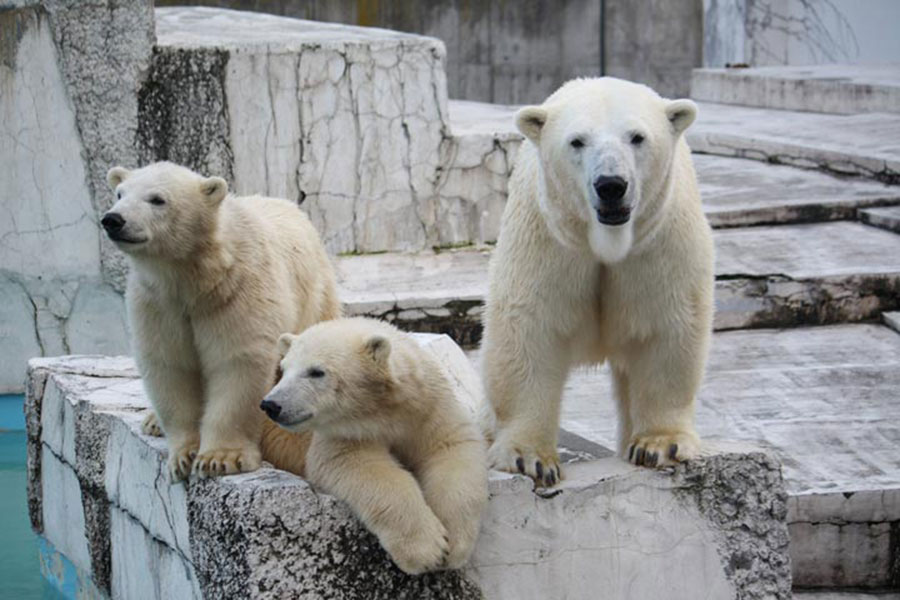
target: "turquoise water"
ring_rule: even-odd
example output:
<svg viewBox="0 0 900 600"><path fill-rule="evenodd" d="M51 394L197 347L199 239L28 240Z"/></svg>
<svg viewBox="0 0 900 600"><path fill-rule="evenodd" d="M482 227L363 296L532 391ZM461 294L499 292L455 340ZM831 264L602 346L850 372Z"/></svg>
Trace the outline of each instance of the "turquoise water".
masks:
<svg viewBox="0 0 900 600"><path fill-rule="evenodd" d="M38 537L32 532L27 512L26 481L26 438L23 411L23 396L0 395L0 600L57 600L60 596L42 577L39 565Z"/></svg>

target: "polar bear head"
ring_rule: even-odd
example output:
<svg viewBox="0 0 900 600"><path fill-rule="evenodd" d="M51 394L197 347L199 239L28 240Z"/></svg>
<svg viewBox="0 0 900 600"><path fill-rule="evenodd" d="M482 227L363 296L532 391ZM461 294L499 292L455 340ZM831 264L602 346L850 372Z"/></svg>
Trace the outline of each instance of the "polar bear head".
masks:
<svg viewBox="0 0 900 600"><path fill-rule="evenodd" d="M564 85L539 106L523 107L516 115L517 128L536 146L539 164L539 203L541 211L555 237L570 247L582 247L586 236L593 254L602 262L613 263L623 259L632 247L635 225L653 219L651 214L661 204L658 200L667 193L675 148L683 133L696 117L697 107L691 100L666 100L646 86L614 78L604 77L572 80Z"/></svg>
<svg viewBox="0 0 900 600"><path fill-rule="evenodd" d="M394 414L397 403L396 388L391 366L392 346L392 329L389 325L365 318L350 318L323 322L309 328L299 335L283 334L278 340L282 378L261 403L262 409L281 426L294 431L315 430L326 434L357 439L381 439L398 424Z"/></svg>
<svg viewBox="0 0 900 600"><path fill-rule="evenodd" d="M106 180L116 195L115 204L102 216L101 223L110 239L125 253L171 259L185 259L211 239L216 226L218 207L227 194L227 185L224 179L217 177L204 177L186 168L167 162L159 162L132 171L119 166L109 169Z"/></svg>

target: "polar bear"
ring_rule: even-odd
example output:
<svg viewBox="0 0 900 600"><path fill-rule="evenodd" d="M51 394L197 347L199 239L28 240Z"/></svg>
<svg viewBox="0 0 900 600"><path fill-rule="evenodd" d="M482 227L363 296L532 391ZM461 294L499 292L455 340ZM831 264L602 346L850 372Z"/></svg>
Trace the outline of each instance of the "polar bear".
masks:
<svg viewBox="0 0 900 600"><path fill-rule="evenodd" d="M489 463L497 469L528 474L541 485L553 485L560 477L556 442L563 386L572 365L610 363L618 409L618 451L632 463L650 466L669 464L696 456L699 442L693 425L695 397L704 371L712 327L714 250L710 228L703 214L690 152L682 134L696 117L697 106L689 100L666 100L644 85L605 77L578 79L566 83L540 106L523 107L516 115L516 125L525 137L510 183L509 199L502 218L501 233L491 262L482 355L486 391L493 413Z"/></svg>
<svg viewBox="0 0 900 600"><path fill-rule="evenodd" d="M442 567L459 568L468 560L477 538L481 515L487 499L487 471L486 446L474 419L456 398L440 364L411 338L385 322L362 318L348 318L317 324L298 335L284 334L279 340L283 376L260 406L278 424L295 432L313 431L305 472L306 479L347 502L404 572L415 574Z"/></svg>
<svg viewBox="0 0 900 600"><path fill-rule="evenodd" d="M278 362L277 339L283 331L298 332L315 323L340 316L333 270L315 229L297 206L285 200L261 197L237 197L227 194L227 183L219 177L204 177L180 166L165 161L134 170L114 166L108 173L108 184L115 190L116 202L100 221L108 236L130 259L126 303L138 367L156 414L149 417L143 428L152 432L156 417L169 443L168 469L174 482L191 474L202 477L253 470L260 466L260 437L266 418L257 406L274 382Z"/></svg>

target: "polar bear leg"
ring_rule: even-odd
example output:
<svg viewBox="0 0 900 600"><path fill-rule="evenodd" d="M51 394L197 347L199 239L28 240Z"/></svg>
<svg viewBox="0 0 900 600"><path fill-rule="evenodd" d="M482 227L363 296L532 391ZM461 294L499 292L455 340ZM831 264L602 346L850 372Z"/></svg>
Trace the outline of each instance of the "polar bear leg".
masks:
<svg viewBox="0 0 900 600"><path fill-rule="evenodd" d="M141 430L144 435L155 437L163 437L163 432L159 420L155 412L151 409L147 411L141 425Z"/></svg>
<svg viewBox="0 0 900 600"><path fill-rule="evenodd" d="M264 415L258 406L270 386L269 368L252 361L233 360L224 363L207 376L206 399L200 433L201 444L193 468L194 475L202 478L257 470L261 464L260 440Z"/></svg>
<svg viewBox="0 0 900 600"><path fill-rule="evenodd" d="M620 450L630 463L652 467L671 464L697 456L699 452L699 439L694 430L694 402L702 376L703 360L695 349L687 348L673 340L662 339L644 345L621 364L617 365L624 383L617 384L618 391L627 391L627 399L619 398L620 405L628 405L631 424L631 435L620 441Z"/></svg>
<svg viewBox="0 0 900 600"><path fill-rule="evenodd" d="M200 372L168 365L149 367L146 360L143 372L144 383L150 390L159 424L167 439L169 452L168 466L171 482L179 481L188 477L198 451L200 439L199 430L203 405L202 376Z"/></svg>
<svg viewBox="0 0 900 600"><path fill-rule="evenodd" d="M531 331L531 324L526 318L515 322L496 321L491 323L485 337L483 368L487 393L496 416L497 429L488 453L489 465L493 468L514 473L523 473L533 478L539 485L552 486L561 478L557 448L557 440L562 392L570 366L570 350L566 344L542 331Z"/></svg>
<svg viewBox="0 0 900 600"><path fill-rule="evenodd" d="M427 504L446 528L449 538L449 552L446 563L447 567L453 569L462 567L468 560L474 547L480 529L481 515L487 500L487 470L484 458L484 447L479 439L457 444L431 456L417 472Z"/></svg>
<svg viewBox="0 0 900 600"><path fill-rule="evenodd" d="M314 436L307 460L309 480L348 503L366 527L377 536L380 542L400 569L409 574L417 574L441 567L446 559L449 547L447 530L428 506L416 479L393 458L386 447L378 443L332 439L321 436Z"/></svg>

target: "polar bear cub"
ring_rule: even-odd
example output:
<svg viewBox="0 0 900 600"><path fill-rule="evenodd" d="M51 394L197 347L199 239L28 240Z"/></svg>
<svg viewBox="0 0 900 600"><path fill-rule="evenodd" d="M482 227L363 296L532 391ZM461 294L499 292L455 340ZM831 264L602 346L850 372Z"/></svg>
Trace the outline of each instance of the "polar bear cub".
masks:
<svg viewBox="0 0 900 600"><path fill-rule="evenodd" d="M306 479L347 502L404 572L415 574L441 567L459 568L469 559L478 534L482 511L487 499L487 470L484 441L468 410L457 400L441 366L411 338L384 322L361 318L350 318L316 324L298 336L286 334L279 339L283 377L260 405L274 421L293 431L314 431L306 462Z"/></svg>
<svg viewBox="0 0 900 600"><path fill-rule="evenodd" d="M254 470L260 466L260 437L265 418L257 406L275 380L278 336L285 331L298 332L315 323L339 316L340 310L331 266L315 229L297 206L285 200L260 197L237 197L227 194L227 183L219 177L204 177L178 165L162 161L133 171L117 166L108 172L108 184L115 190L116 202L100 221L109 237L131 260L125 297L137 363L156 415L151 415L145 429L152 429L156 417L169 445L168 469L173 480L183 479L192 472L200 477Z"/></svg>
<svg viewBox="0 0 900 600"><path fill-rule="evenodd" d="M495 419L489 461L495 468L528 474L544 485L553 485L560 476L556 440L563 386L572 365L610 362L619 414L619 452L631 462L652 467L696 456L699 442L693 426L695 397L702 378L711 334L714 256L711 230L703 214L690 152L682 134L696 118L697 106L689 100L665 100L646 86L607 77L569 81L541 105L522 108L516 115L517 128L527 137L518 155L496 250L492 258L482 354L486 391Z"/></svg>

